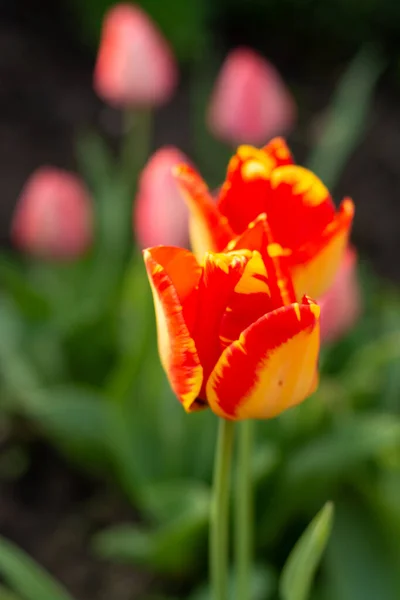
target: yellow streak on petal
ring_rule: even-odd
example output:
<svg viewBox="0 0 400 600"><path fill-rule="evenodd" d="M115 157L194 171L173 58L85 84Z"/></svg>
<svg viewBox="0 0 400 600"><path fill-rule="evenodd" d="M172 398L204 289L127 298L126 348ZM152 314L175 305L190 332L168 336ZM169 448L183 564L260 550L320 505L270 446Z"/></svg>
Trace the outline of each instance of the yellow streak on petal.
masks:
<svg viewBox="0 0 400 600"><path fill-rule="evenodd" d="M278 257L286 256L290 256L292 252L291 249L287 248L283 248L280 244L276 243L270 243L267 248L268 255L273 258Z"/></svg>
<svg viewBox="0 0 400 600"><path fill-rule="evenodd" d="M293 193L296 195L303 195L304 204L311 206L316 206L327 200L330 196L327 188L315 174L307 169L296 165L286 165L275 169L271 175L271 186L274 188L278 187L281 183L285 183L293 185Z"/></svg>
<svg viewBox="0 0 400 600"><path fill-rule="evenodd" d="M239 162L242 162L241 172L242 176L245 181L250 181L253 179L262 177L266 179L269 178L271 173L275 166L275 161L268 155L264 151L249 145L243 145L238 148L236 156L231 159L228 170L232 172L237 169Z"/></svg>
<svg viewBox="0 0 400 600"><path fill-rule="evenodd" d="M281 346L277 348L258 364L253 387L242 399L235 416L235 420L254 419L267 419L275 417L285 410L299 404L309 396L316 388L317 382L315 374L316 373L320 342L319 322L317 323L311 332L308 330L302 331ZM232 416L225 414L219 403L219 399L214 390L214 378L220 373L224 366L225 355L223 353L207 383L207 398L211 409L219 416L226 418L232 418ZM232 345L245 354L242 336Z"/></svg>
<svg viewBox="0 0 400 600"><path fill-rule="evenodd" d="M330 240L326 246L306 263L294 265L291 270L293 282L297 299L301 299L306 294L317 299L321 297L329 288L333 282L335 276L338 269L348 242L349 231L346 229L340 231Z"/></svg>
<svg viewBox="0 0 400 600"><path fill-rule="evenodd" d="M270 171L265 164L255 160L251 160L244 163L241 169L242 178L246 181L250 181L254 179L262 178L266 179L269 177Z"/></svg>
<svg viewBox="0 0 400 600"><path fill-rule="evenodd" d="M242 276L235 288L235 292L242 294L265 293L270 295L270 290L267 281L267 273L264 262L259 252L254 250L250 259L246 266ZM262 279L259 279L261 275Z"/></svg>
<svg viewBox="0 0 400 600"><path fill-rule="evenodd" d="M301 317L300 309L299 304L298 305L297 303L293 305L294 309L294 311L298 320L300 321Z"/></svg>

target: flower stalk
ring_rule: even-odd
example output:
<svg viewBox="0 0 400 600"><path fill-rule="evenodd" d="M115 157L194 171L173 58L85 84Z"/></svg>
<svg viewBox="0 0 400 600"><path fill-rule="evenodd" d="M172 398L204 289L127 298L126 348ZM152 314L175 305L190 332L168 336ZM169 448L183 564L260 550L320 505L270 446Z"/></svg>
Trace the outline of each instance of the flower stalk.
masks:
<svg viewBox="0 0 400 600"><path fill-rule="evenodd" d="M229 557L228 553L229 543L229 504L230 480L232 456L234 433L234 422L221 418L219 422L218 437L215 457L213 487L213 496L211 508L210 523L210 571L212 594L213 600L228 600L228 573Z"/></svg>
<svg viewBox="0 0 400 600"><path fill-rule="evenodd" d="M253 536L253 508L252 504L253 500L251 466L251 459L253 446L254 428L254 424L252 420L247 420L240 423L238 427L238 449L236 478L235 501L235 555L236 577L236 596L237 600L250 600L250 595L251 575Z"/></svg>

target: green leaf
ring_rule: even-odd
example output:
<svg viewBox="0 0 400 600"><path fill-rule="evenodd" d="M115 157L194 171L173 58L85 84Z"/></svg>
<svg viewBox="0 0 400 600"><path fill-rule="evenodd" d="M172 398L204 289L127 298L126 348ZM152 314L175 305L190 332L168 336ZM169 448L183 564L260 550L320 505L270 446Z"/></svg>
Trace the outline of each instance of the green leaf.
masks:
<svg viewBox="0 0 400 600"><path fill-rule="evenodd" d="M400 596L400 564L398 553L393 555L390 550L379 527L376 513L367 510L358 497L356 501L350 499L337 505L335 525L327 550L325 564L326 580L325 584L329 592L328 596L329 600L353 600L357 599L368 600L398 600Z"/></svg>
<svg viewBox="0 0 400 600"><path fill-rule="evenodd" d="M349 472L363 462L379 456L383 453L400 446L400 418L394 415L377 413L365 415L358 414L356 418L352 417L343 421L337 421L332 430L312 440L302 447L298 449L288 461L285 475L285 479L289 485L293 485L295 481L304 485L304 480L321 481L332 480Z"/></svg>
<svg viewBox="0 0 400 600"><path fill-rule="evenodd" d="M59 437L76 443L93 444L99 446L103 446L107 428L106 416L103 407L104 399L100 394L71 385L70 386L50 388L43 390L32 391L27 397L25 404L25 414L48 430L54 437Z"/></svg>
<svg viewBox="0 0 400 600"><path fill-rule="evenodd" d="M114 560L129 564L134 563L164 573L180 574L189 571L198 564L200 551L205 542L205 536L209 515L209 493L205 487L202 492L187 498L188 505L182 508L179 514L174 514L172 518L158 527L148 530L138 526L127 525L111 528L100 533L94 539L94 548L97 554L103 558ZM162 500L162 487L158 491ZM171 506L170 499L165 496L167 502Z"/></svg>
<svg viewBox="0 0 400 600"><path fill-rule="evenodd" d="M300 538L293 549L285 565L281 576L280 585L280 594L283 600L306 600L309 596L314 576L325 548L331 531L333 520L333 503L327 503L312 521Z"/></svg>
<svg viewBox="0 0 400 600"><path fill-rule="evenodd" d="M8 589L3 586L0 586L0 600L21 600L21 596L18 596Z"/></svg>
<svg viewBox="0 0 400 600"><path fill-rule="evenodd" d="M65 589L46 572L42 567L37 564L24 552L9 541L0 536L0 574L7 584L21 596L25 600L72 600L72 598Z"/></svg>
<svg viewBox="0 0 400 600"><path fill-rule="evenodd" d="M50 313L50 308L47 299L41 294L39 290L31 285L22 266L12 261L10 257L4 255L0 257L0 281L2 285L12 297L21 312L27 317L33 319L39 319L47 317Z"/></svg>

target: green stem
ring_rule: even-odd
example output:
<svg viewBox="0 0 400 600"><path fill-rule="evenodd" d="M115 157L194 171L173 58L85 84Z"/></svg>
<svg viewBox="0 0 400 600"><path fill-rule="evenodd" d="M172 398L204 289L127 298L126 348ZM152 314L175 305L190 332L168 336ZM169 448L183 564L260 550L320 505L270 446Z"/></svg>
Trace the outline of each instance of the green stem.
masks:
<svg viewBox="0 0 400 600"><path fill-rule="evenodd" d="M125 132L123 143L121 150L121 163L122 175L129 192L132 196L135 191L136 184L141 171L145 164L150 152L152 133L152 111L149 109L127 109L124 114Z"/></svg>
<svg viewBox="0 0 400 600"><path fill-rule="evenodd" d="M219 425L218 438L215 459L213 489L213 497L210 522L210 567L212 594L212 600L228 600L228 580L229 502L230 480L234 431L234 422L221 419Z"/></svg>
<svg viewBox="0 0 400 600"><path fill-rule="evenodd" d="M251 460L254 422L249 419L239 424L238 441L238 448L235 505L236 509L235 520L235 551L236 573L236 598L239 600L249 600L250 596L253 534L252 527L253 520L252 517L252 493Z"/></svg>

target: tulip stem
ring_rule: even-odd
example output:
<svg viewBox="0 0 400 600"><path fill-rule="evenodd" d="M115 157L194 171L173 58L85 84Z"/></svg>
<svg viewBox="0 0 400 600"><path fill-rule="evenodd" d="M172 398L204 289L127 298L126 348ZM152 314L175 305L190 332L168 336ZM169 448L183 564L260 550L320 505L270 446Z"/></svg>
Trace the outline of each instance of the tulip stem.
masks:
<svg viewBox="0 0 400 600"><path fill-rule="evenodd" d="M252 528L253 519L252 494L251 460L253 436L253 420L247 420L239 424L238 439L238 448L235 499L235 552L236 574L236 598L239 600L249 600L250 596L253 533Z"/></svg>
<svg viewBox="0 0 400 600"><path fill-rule="evenodd" d="M210 519L210 569L212 593L212 600L228 600L228 568L229 560L228 556L229 534L229 509L230 479L234 432L234 422L220 418L215 458L213 488L213 495Z"/></svg>
<svg viewBox="0 0 400 600"><path fill-rule="evenodd" d="M127 193L129 210L132 211L132 201L135 197L138 180L141 172L149 156L151 144L152 132L152 119L153 115L151 109L127 109L124 114L125 134L121 151L121 163L123 179L127 189Z"/></svg>

